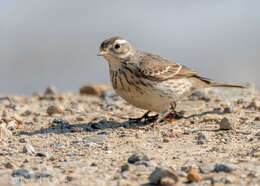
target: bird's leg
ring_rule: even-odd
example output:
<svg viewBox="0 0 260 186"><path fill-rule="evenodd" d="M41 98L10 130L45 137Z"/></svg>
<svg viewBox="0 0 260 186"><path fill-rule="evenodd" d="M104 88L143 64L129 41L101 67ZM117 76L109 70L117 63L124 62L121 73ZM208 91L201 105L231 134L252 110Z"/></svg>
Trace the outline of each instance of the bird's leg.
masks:
<svg viewBox="0 0 260 186"><path fill-rule="evenodd" d="M153 116L149 116L149 113L152 111L147 111L142 117L138 118L129 118L129 120L136 121L141 121L143 118L146 122L148 120L152 120L156 119L158 115Z"/></svg>
<svg viewBox="0 0 260 186"><path fill-rule="evenodd" d="M151 112L149 111L147 111L144 115L139 118L129 118L129 120L136 121L141 121L142 119L146 119L150 116L147 115Z"/></svg>
<svg viewBox="0 0 260 186"><path fill-rule="evenodd" d="M175 112L176 107L176 103L174 102L173 101L170 105L170 106L167 112L158 117L158 120L157 118L156 123L159 123L168 117L172 114L176 115L176 110Z"/></svg>

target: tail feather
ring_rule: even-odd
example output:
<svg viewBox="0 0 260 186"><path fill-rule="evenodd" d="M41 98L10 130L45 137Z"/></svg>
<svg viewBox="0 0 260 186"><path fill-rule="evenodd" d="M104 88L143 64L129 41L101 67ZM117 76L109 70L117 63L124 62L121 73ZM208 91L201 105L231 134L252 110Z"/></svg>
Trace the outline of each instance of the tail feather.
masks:
<svg viewBox="0 0 260 186"><path fill-rule="evenodd" d="M215 82L207 78L199 76L194 76L196 77L200 79L200 80L204 82L210 86L215 87L222 87L237 88L248 88L248 87L240 85L236 85L230 84L225 83Z"/></svg>
<svg viewBox="0 0 260 186"><path fill-rule="evenodd" d="M238 85L229 84L223 83L214 82L210 82L209 85L213 87L222 87L237 88L248 88L246 86Z"/></svg>

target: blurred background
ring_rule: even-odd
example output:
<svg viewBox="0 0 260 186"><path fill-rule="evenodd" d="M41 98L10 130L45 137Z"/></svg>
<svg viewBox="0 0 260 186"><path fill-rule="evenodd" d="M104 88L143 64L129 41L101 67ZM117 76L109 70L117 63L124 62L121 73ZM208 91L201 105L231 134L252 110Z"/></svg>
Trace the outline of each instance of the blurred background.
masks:
<svg viewBox="0 0 260 186"><path fill-rule="evenodd" d="M202 74L214 80L232 83L239 83L254 82L260 89L260 19L260 0L213 0L209 1L205 0L166 0L162 1L154 0L134 0L130 1L116 0L112 1L104 0L91 1L81 0L74 1L68 0L59 1L55 0L29 0L25 1L15 0L0 1L0 94L31 94L36 91L44 91L48 85L53 85L60 91L78 91L79 87L85 84L109 84L108 66L102 57L96 56L100 43L111 36L121 36L127 39L138 49L155 53L186 65L198 71Z"/></svg>

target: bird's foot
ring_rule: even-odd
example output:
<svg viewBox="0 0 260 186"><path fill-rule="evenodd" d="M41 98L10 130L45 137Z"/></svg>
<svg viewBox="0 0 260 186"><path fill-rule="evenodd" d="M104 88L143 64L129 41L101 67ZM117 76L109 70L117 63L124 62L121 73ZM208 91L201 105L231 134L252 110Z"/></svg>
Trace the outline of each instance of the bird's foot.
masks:
<svg viewBox="0 0 260 186"><path fill-rule="evenodd" d="M150 111L146 112L142 117L138 118L129 118L129 120L135 122L139 122L143 120L143 118L145 122L151 122L157 119L158 115L159 114L157 114L153 116L149 116Z"/></svg>
<svg viewBox="0 0 260 186"><path fill-rule="evenodd" d="M176 105L176 104L174 101L170 106L167 112L161 115L157 118L156 123L159 123L166 119L180 119L184 117L183 114L183 112L177 112L175 111Z"/></svg>

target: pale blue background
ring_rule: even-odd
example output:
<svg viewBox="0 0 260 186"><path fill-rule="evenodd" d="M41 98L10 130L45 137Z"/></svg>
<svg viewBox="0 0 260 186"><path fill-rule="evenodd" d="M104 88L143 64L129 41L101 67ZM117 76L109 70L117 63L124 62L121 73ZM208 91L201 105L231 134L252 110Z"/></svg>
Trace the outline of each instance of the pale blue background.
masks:
<svg viewBox="0 0 260 186"><path fill-rule="evenodd" d="M102 58L96 56L99 45L106 38L118 35L127 38L136 48L155 53L184 64L215 80L237 83L255 82L260 89L260 10L260 1L256 0L195 0L170 0L166 1L150 0L134 0L130 1L118 0L89 1L83 0L4 0L0 0L0 94L15 93L30 94L36 91L42 91L50 84L55 85L59 91L77 91L81 85L88 83L109 83L108 66Z"/></svg>

